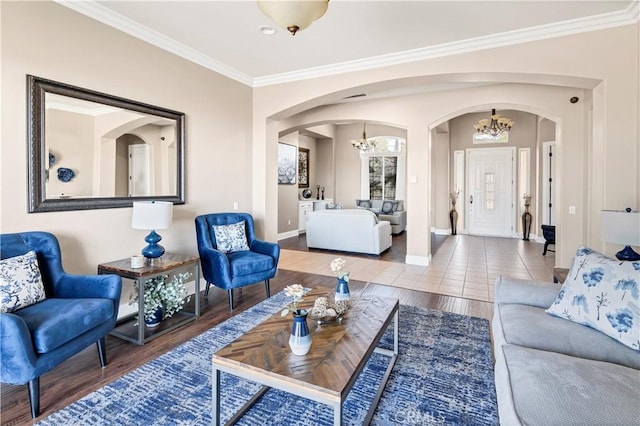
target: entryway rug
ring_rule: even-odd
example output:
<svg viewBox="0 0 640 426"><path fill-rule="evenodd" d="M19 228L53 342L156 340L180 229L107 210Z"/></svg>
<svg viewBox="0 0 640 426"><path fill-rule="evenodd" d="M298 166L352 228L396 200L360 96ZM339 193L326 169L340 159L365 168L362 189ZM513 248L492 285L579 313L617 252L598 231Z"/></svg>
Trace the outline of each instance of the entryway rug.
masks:
<svg viewBox="0 0 640 426"><path fill-rule="evenodd" d="M372 421L373 425L497 425L498 421L488 320L403 305L400 309L400 353ZM243 312L44 419L38 425L211 425L211 355L233 340L285 306L288 300L281 291L271 298ZM333 413L328 406L272 389L239 421L240 425L332 425ZM343 407L344 424L361 425L388 363L388 357L374 354L362 372ZM254 383L222 373L222 420L226 421L260 387ZM391 326L382 341L385 346L392 346Z"/></svg>

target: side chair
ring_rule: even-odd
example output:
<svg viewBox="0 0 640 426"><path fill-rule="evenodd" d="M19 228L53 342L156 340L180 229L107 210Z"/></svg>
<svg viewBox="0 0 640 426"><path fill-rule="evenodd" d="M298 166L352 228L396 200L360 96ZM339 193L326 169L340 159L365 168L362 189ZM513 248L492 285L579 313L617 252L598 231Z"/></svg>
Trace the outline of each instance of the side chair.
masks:
<svg viewBox="0 0 640 426"><path fill-rule="evenodd" d="M203 276L207 283L205 289L205 298L208 297L210 285L227 290L230 310L233 310L233 289L264 281L267 299L270 297L270 291L269 280L276 275L280 252L280 246L276 243L263 241L256 238L253 218L249 213L233 213L217 213L201 215L195 218L197 242Z"/></svg>
<svg viewBox="0 0 640 426"><path fill-rule="evenodd" d="M40 397L39 380L42 375L96 342L101 365L104 369L106 362L105 335L113 329L116 323L121 293L121 278L115 275L70 275L62 269L60 246L55 236L46 232L25 232L0 235L0 295L1 299L0 322L0 382L19 386L27 383L32 417L38 417L40 410Z"/></svg>

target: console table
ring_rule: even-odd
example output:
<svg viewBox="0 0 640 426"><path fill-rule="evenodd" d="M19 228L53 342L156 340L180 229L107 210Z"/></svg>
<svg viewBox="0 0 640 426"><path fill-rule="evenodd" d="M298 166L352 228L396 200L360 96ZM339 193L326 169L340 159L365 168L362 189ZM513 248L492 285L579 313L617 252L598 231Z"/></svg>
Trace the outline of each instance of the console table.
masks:
<svg viewBox="0 0 640 426"><path fill-rule="evenodd" d="M116 274L123 278L134 280L138 289L138 313L129 315L121 320L110 334L136 344L141 345L154 338L162 335L188 322L195 320L200 315L200 281L199 258L177 254L165 253L161 258L155 259L152 264L147 260L145 266L141 268L131 268L131 260L128 258L98 265L98 274ZM159 326L151 329L144 326L144 285L149 279L165 274L169 275L182 272L191 272L195 282L194 309L190 312L184 309L176 313L172 317L162 321Z"/></svg>

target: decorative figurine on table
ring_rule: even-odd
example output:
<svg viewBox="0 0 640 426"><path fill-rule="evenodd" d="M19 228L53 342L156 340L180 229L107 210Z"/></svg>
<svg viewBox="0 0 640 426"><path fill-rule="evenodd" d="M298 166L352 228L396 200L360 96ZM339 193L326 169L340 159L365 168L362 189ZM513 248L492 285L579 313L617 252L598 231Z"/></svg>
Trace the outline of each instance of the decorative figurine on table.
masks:
<svg viewBox="0 0 640 426"><path fill-rule="evenodd" d="M321 199L324 200L325 198L324 194L325 190L325 189L324 185L322 188L321 186Z"/></svg>
<svg viewBox="0 0 640 426"><path fill-rule="evenodd" d="M316 199L319 200L320 198L320 185L318 185L316 186L317 190L316 195Z"/></svg>

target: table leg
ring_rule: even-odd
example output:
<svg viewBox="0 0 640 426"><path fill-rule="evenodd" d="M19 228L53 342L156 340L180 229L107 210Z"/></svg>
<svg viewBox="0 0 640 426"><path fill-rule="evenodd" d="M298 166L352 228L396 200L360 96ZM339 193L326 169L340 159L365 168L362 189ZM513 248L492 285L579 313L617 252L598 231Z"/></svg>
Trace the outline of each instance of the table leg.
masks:
<svg viewBox="0 0 640 426"><path fill-rule="evenodd" d="M139 292L138 297L138 340L137 345L144 345L145 332L144 309L144 296L145 280L139 279L135 281Z"/></svg>
<svg viewBox="0 0 640 426"><path fill-rule="evenodd" d="M196 264L195 267L195 274L194 272L195 278L195 313L196 317L200 317L200 271L199 264Z"/></svg>
<svg viewBox="0 0 640 426"><path fill-rule="evenodd" d="M212 409L211 413L212 419L212 424L216 426L220 426L220 371L213 367L212 372Z"/></svg>
<svg viewBox="0 0 640 426"><path fill-rule="evenodd" d="M399 350L399 310L396 310L394 317L394 354L398 356Z"/></svg>
<svg viewBox="0 0 640 426"><path fill-rule="evenodd" d="M334 426L341 426L342 424L342 402L341 402L334 406Z"/></svg>

